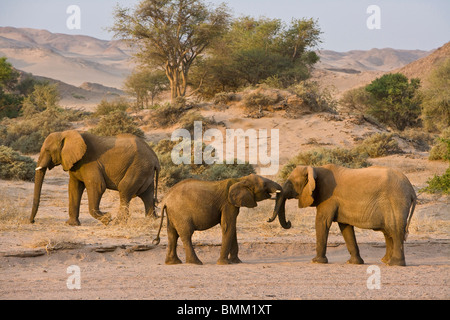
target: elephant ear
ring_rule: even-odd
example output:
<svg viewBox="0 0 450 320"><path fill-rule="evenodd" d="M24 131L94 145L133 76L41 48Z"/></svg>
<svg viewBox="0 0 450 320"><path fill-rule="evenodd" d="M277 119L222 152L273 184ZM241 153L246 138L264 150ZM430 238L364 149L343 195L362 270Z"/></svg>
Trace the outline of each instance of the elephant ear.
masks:
<svg viewBox="0 0 450 320"><path fill-rule="evenodd" d="M316 187L316 175L315 171L313 167L307 167L307 182L302 191L298 199L300 199L299 200L298 204L299 208L303 208L311 206L314 201L313 194L314 191Z"/></svg>
<svg viewBox="0 0 450 320"><path fill-rule="evenodd" d="M65 171L69 171L73 166L77 162L83 157L86 152L87 148L86 144L80 133L74 130L72 130L63 132L62 139L62 144L63 146L61 152L62 166Z"/></svg>
<svg viewBox="0 0 450 320"><path fill-rule="evenodd" d="M237 207L244 207L253 208L257 206L253 193L252 193L249 188L248 182L246 180L236 183L229 188L228 199L231 204Z"/></svg>

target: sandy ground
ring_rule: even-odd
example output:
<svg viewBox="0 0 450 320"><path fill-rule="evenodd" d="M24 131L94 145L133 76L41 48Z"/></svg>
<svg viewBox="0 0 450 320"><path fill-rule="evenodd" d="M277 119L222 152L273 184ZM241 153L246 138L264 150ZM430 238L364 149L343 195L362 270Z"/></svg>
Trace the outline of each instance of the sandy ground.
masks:
<svg viewBox="0 0 450 320"><path fill-rule="evenodd" d="M104 226L89 216L86 192L83 196L80 213L81 227L72 227L65 225L68 215L68 175L59 166L46 174L40 205L35 224L28 224L33 192L33 182L0 181L0 299L348 299L450 299L450 197L421 194L410 227L410 233L406 246L406 267L387 267L380 261L385 251L383 234L368 230L355 229L364 265L346 265L349 255L337 225L333 224L329 234L328 265L317 265L310 262L315 255L315 208L298 209L294 200L287 203L287 219L291 220L293 227L288 230L282 229L277 221L270 224L266 222L273 210L274 202L269 200L261 202L253 209L242 208L238 220L238 239L242 264L223 266L216 265L221 245L221 231L219 226L194 234L193 239L198 255L204 266L186 265L168 266L164 265L167 240L165 226L158 247L151 245L160 221L144 217L141 199L133 199L130 206L131 217L128 224ZM323 114L304 115L299 119L287 119L279 115L257 119L242 118L242 111L232 108L222 111L205 108L201 113L207 117L214 116L216 121L223 121L227 128L246 129L276 128L280 130L280 161L282 165L297 152L320 146L336 146L350 148L362 138L380 130L368 124L359 124L350 118ZM448 166L445 162L427 160L428 154L415 150L403 140L398 141L405 153L371 160L373 164L394 167L405 173L417 191L425 186L427 179L435 174L443 174ZM101 210L115 215L119 205L117 192L107 190L102 199ZM82 289L68 290L67 281L72 274L66 271L72 265L79 266ZM146 130L146 139L153 141L169 137L173 128ZM368 268L373 265L379 267L380 289L368 289L367 283L373 280ZM179 240L179 257L184 261L184 251Z"/></svg>
<svg viewBox="0 0 450 320"><path fill-rule="evenodd" d="M31 204L33 183L0 181L2 208L14 213L14 218L0 223L0 299L7 299L399 299L450 299L450 217L448 197L421 195L410 229L410 235L405 247L407 267L388 267L381 262L385 249L382 234L369 230L355 230L365 265L346 265L349 255L336 224L330 231L328 253L329 265L319 265L310 263L315 254L314 208L303 209L301 214L292 201L287 206L287 217L294 226L289 230L283 230L276 221L272 224L266 223L274 204L271 200L262 201L255 209L242 209L238 221L238 239L242 264L223 266L215 265L220 250L221 234L219 226L193 235L198 257L203 261L204 266L186 265L168 266L164 264L167 242L166 232L163 228L161 245L155 247L151 243L160 221L143 217L143 204L138 198L131 202L131 216L129 224L104 226L89 216L87 209L87 197L83 196L80 219L83 226L71 227L64 224L67 217L67 175L58 167L48 173L44 184L41 206L34 225L26 223ZM414 184L420 187L433 170L439 173L445 169L446 164L415 159L416 166L424 166L421 170L406 173ZM118 207L117 192L107 191L102 200L102 210L114 212ZM79 266L81 289L68 289L67 282L72 273L67 273L67 268L73 265ZM367 283L373 283L372 272L368 268L372 265L379 267L380 289L368 289ZM398 156L377 159L378 163L401 163L407 167L408 159ZM179 256L184 262L184 251L179 241Z"/></svg>

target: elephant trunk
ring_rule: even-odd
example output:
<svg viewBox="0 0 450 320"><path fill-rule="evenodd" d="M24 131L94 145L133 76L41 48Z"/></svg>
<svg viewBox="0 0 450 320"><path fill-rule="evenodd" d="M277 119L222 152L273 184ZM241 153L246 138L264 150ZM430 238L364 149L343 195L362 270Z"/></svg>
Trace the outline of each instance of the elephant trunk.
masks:
<svg viewBox="0 0 450 320"><path fill-rule="evenodd" d="M45 168L39 167L37 168L36 169L35 177L34 194L33 201L32 210L30 218L30 223L34 223L34 219L38 210L40 199L43 181L47 169Z"/></svg>
<svg viewBox="0 0 450 320"><path fill-rule="evenodd" d="M291 227L291 223L290 221L286 221L285 212L285 206L286 198L283 192L279 192L278 194L277 192L276 203L275 208L272 217L267 221L269 222L273 222L278 215L278 218L281 226L285 229L290 229Z"/></svg>

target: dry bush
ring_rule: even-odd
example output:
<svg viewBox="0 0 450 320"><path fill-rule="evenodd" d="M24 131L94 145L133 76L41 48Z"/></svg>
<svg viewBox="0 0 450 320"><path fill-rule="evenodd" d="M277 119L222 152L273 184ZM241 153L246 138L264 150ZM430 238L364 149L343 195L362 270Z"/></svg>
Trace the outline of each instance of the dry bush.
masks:
<svg viewBox="0 0 450 320"><path fill-rule="evenodd" d="M312 166L320 166L328 164L334 164L350 168L361 168L371 166L367 161L368 155L357 151L353 149L349 150L337 147L332 149L324 148L318 148L305 152L301 152L289 161L281 170L279 176L283 181L287 179L295 167L299 165Z"/></svg>
<svg viewBox="0 0 450 320"><path fill-rule="evenodd" d="M376 133L363 140L355 149L358 152L362 153L366 153L369 157L374 158L386 156L392 154L402 153L403 152L400 148L397 141L393 138L394 134L382 133Z"/></svg>
<svg viewBox="0 0 450 320"><path fill-rule="evenodd" d="M178 121L186 111L185 109L173 104L168 103L161 106L157 104L154 110L152 110L151 115L146 121L150 122L155 127L159 127L163 128L171 126L177 123Z"/></svg>
<svg viewBox="0 0 450 320"><path fill-rule="evenodd" d="M256 172L250 163L241 164L216 164L208 165L205 163L195 165L192 157L191 162L193 164L183 164L177 165L173 163L171 156L172 149L178 143L168 140L162 140L155 144L150 144L157 155L161 165L161 171L159 176L161 188L169 188L184 179L194 178L204 180L215 181L224 179L241 177ZM204 144L202 148L206 148Z"/></svg>
<svg viewBox="0 0 450 320"><path fill-rule="evenodd" d="M89 130L92 133L101 136L115 136L119 134L128 133L133 134L139 137L143 137L144 133L137 125L131 117L124 111L116 110L102 117L97 126Z"/></svg>
<svg viewBox="0 0 450 320"><path fill-rule="evenodd" d="M446 128L448 129L444 130L440 137L435 139L434 144L434 145L430 151L429 160L450 160L450 128Z"/></svg>
<svg viewBox="0 0 450 320"><path fill-rule="evenodd" d="M122 111L126 111L130 106L130 105L125 99L121 98L122 99L117 99L112 101L108 101L104 99L99 103L96 109L94 116L100 116L107 115L113 112L118 110Z"/></svg>
<svg viewBox="0 0 450 320"><path fill-rule="evenodd" d="M36 162L29 157L21 155L9 147L0 145L0 178L8 180L18 180L33 181L35 172Z"/></svg>
<svg viewBox="0 0 450 320"><path fill-rule="evenodd" d="M0 200L0 227L11 226L15 226L28 223L29 213L25 211L22 207L18 205L18 200L16 199L13 200L9 198L3 197Z"/></svg>

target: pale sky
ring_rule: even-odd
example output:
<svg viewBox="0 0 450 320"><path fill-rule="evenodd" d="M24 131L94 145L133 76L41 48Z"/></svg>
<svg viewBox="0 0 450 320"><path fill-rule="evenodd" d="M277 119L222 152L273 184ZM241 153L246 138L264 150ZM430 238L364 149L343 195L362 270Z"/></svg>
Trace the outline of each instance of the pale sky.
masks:
<svg viewBox="0 0 450 320"><path fill-rule="evenodd" d="M232 11L235 16L249 15L256 17L264 16L272 18L279 18L287 22L294 18L311 17L319 20L319 24L323 32L321 49L325 49L338 51L365 50L376 48L414 49L429 50L439 47L450 40L450 0L308 0L205 0L215 5L225 2ZM52 32L89 35L97 38L110 40L112 36L105 29L113 24L112 13L117 2L122 6L133 7L139 0L0 0L0 26L26 27L30 28L45 29ZM76 5L80 7L81 28L77 30L71 30L67 28L66 21L70 15L65 12L70 5ZM366 11L370 5L377 5L380 9L380 29L370 30L367 26L366 22L370 16Z"/></svg>

